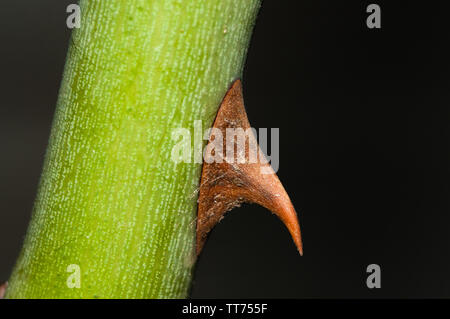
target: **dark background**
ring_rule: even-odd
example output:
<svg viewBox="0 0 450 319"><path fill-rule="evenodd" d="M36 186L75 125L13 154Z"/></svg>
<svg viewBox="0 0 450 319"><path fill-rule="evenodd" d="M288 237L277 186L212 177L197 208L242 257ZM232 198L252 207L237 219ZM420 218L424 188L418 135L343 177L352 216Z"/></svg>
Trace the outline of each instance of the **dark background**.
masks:
<svg viewBox="0 0 450 319"><path fill-rule="evenodd" d="M387 1L335 0L267 1L263 3L250 48L244 79L244 89L248 114L253 127L280 127L280 167L278 174L298 211L303 233L305 255L299 256L286 229L276 217L261 207L246 205L229 213L212 233L197 266L192 296L205 298L278 297L339 298L450 297L449 135L450 75L450 21L444 1ZM21 247L35 195L56 102L70 34L65 24L67 0L16 1L0 1L0 24L0 281L7 280ZM382 10L382 30L369 30L366 25L366 8L369 3L378 3ZM381 265L381 289L370 290L366 286L366 266L373 263Z"/></svg>

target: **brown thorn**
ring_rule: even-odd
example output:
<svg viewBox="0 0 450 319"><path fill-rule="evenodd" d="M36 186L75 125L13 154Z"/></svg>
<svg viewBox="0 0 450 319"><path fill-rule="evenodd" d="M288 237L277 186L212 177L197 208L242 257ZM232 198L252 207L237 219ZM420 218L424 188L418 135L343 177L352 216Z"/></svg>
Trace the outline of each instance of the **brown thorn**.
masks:
<svg viewBox="0 0 450 319"><path fill-rule="evenodd" d="M0 299L3 299L7 288L8 286L8 282L6 282L0 285Z"/></svg>
<svg viewBox="0 0 450 319"><path fill-rule="evenodd" d="M242 128L245 132L250 126L244 106L241 81L237 79L226 94L222 102L213 125L213 129L220 129L223 138L216 141L217 136L212 133L207 144L201 178L199 193L197 219L197 256L201 252L208 234L212 229L223 217L226 212L243 203L256 203L268 209L277 215L287 227L300 254L303 254L301 234L296 212L283 186L269 164L262 161L263 155L253 134L248 134L248 144L245 142L243 150L237 142L237 148L233 145L236 156L227 162L228 150L226 146L226 129L233 128ZM258 161L250 161L250 154L258 154Z"/></svg>

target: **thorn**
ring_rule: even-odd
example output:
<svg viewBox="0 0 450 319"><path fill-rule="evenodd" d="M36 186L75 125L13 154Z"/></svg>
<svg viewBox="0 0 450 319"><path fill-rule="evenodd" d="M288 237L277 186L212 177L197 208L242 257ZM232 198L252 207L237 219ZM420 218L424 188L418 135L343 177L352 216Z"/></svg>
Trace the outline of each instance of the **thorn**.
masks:
<svg viewBox="0 0 450 319"><path fill-rule="evenodd" d="M8 282L6 282L0 285L0 299L3 299L7 288L8 286Z"/></svg>
<svg viewBox="0 0 450 319"><path fill-rule="evenodd" d="M212 131L206 148L200 184L197 218L197 255L199 255L210 231L223 217L226 212L245 203L256 203L268 209L278 216L288 229L300 254L303 255L301 234L296 212L284 188L270 165L265 159L253 133L248 134L248 143L238 143L246 138L245 131L251 128L248 120L243 101L241 81L237 79L226 94L222 102L212 128L221 130ZM244 130L234 130L238 142L224 148L228 142L227 135L228 129L240 129ZM235 153L231 159L229 149ZM257 153L257 160L251 158Z"/></svg>

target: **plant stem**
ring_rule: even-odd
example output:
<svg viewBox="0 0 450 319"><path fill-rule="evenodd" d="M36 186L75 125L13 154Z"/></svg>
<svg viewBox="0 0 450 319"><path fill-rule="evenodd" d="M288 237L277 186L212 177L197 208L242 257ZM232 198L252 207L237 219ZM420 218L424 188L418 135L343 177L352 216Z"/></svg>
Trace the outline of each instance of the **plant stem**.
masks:
<svg viewBox="0 0 450 319"><path fill-rule="evenodd" d="M171 149L178 142L171 137L172 129L183 127L192 130L195 120L202 120L207 129L211 126L221 100L231 83L241 75L252 28L260 4L260 0L126 0L81 0L81 27L73 33L40 184L24 246L9 283L5 298L176 298L188 296L195 260L195 223L200 172L200 163L176 163L171 160ZM80 288L69 288L67 281L73 273L69 265L77 265L80 269Z"/></svg>

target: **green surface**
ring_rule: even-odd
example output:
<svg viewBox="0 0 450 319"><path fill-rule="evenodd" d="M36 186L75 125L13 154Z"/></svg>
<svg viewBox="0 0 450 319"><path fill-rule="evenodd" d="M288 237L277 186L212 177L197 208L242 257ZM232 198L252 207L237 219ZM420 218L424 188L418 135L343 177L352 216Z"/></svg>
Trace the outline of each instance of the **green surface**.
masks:
<svg viewBox="0 0 450 319"><path fill-rule="evenodd" d="M204 130L211 125L221 100L234 79L240 77L254 21L260 4L259 0L194 0L190 1L160 0L85 0L80 2L82 13L81 27L73 33L40 185L23 250L12 275L6 298L167 298L186 297L189 290L195 259L195 221L200 164L190 163L175 164L171 159L171 149L178 142L171 137L172 129L182 127L193 129L195 120L204 120ZM68 288L67 281L71 273L66 270L71 264L79 265L81 272L81 288Z"/></svg>

